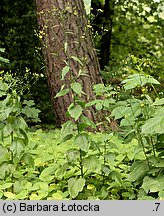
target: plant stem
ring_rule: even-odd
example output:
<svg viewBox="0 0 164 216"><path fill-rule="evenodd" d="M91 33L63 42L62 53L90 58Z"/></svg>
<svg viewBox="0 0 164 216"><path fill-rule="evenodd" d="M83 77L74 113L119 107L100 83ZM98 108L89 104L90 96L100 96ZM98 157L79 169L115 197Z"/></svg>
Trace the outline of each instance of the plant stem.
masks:
<svg viewBox="0 0 164 216"><path fill-rule="evenodd" d="M83 165L82 158L83 160L82 155L82 150L80 148L80 162L79 160L80 166L81 175L82 179L84 175L83 169Z"/></svg>

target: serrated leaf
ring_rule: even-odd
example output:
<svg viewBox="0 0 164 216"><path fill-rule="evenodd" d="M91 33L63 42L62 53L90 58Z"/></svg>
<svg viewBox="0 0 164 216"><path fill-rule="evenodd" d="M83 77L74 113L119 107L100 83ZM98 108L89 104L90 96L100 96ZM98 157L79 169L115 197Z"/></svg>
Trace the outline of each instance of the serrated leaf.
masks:
<svg viewBox="0 0 164 216"><path fill-rule="evenodd" d="M72 83L71 82L71 87L74 92L80 97L81 97L82 91L82 87L80 83L76 82Z"/></svg>
<svg viewBox="0 0 164 216"><path fill-rule="evenodd" d="M83 110L81 106L77 104L78 105L73 105L71 104L68 108L68 113L69 113L71 117L75 119L75 121L78 120L78 119L82 113Z"/></svg>
<svg viewBox="0 0 164 216"><path fill-rule="evenodd" d="M60 90L56 95L54 98L60 97L66 95L69 91L69 89L65 88L67 89Z"/></svg>
<svg viewBox="0 0 164 216"><path fill-rule="evenodd" d="M62 76L61 80L64 80L64 78L69 71L70 69L70 67L66 65L62 70Z"/></svg>
<svg viewBox="0 0 164 216"><path fill-rule="evenodd" d="M68 189L71 197L74 198L82 191L85 185L85 179L83 178L75 179L77 178L70 178L68 181Z"/></svg>
<svg viewBox="0 0 164 216"><path fill-rule="evenodd" d="M77 146L82 150L86 152L89 150L90 143L89 138L89 137L86 133L82 133L77 135L76 136L74 141Z"/></svg>

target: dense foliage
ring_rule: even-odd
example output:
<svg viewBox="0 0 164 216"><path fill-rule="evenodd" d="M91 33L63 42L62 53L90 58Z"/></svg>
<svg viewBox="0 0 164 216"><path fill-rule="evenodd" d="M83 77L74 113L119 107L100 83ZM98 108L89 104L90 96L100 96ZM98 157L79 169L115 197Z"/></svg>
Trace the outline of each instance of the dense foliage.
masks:
<svg viewBox="0 0 164 216"><path fill-rule="evenodd" d="M49 112L51 108L48 94L43 91L47 88L42 68L43 64L40 55L40 47L38 38L36 34L37 30L32 2L25 2L21 1L15 1L15 10L11 10L11 5L9 1L3 1L0 7L1 19L6 26L0 25L4 32L0 36L0 46L7 48L0 50L0 66L1 70L0 85L0 198L12 200L19 199L41 200L64 199L82 199L119 200L164 199L164 108L163 85L163 33L162 29L163 21L163 14L159 7L162 2L141 0L135 1L115 1L114 13L112 17L112 34L110 48L110 61L102 73L106 84L98 84L93 86L96 98L88 103L83 102L83 83L79 82L79 78L85 75L79 70L76 77L70 76L68 85L64 85L55 97L62 97L70 91L73 101L68 108L67 115L71 118L61 128L55 129L55 125L42 127L45 122L52 123L52 118ZM91 2L86 0L86 7L94 33L94 39L97 49L101 49L101 39L104 33L109 31L107 23L103 25L103 14L105 1L101 1L90 11ZM85 111L93 105L98 113L102 112L104 117L102 122L95 123L85 116ZM68 60L61 73L61 80L68 74L71 67ZM84 64L77 57L73 56L74 60L79 64ZM16 9L22 8L22 13L15 13ZM28 20L33 20L30 26ZM23 45L24 55L21 53ZM42 124L37 125L42 119ZM100 20L95 19L99 16Z"/></svg>

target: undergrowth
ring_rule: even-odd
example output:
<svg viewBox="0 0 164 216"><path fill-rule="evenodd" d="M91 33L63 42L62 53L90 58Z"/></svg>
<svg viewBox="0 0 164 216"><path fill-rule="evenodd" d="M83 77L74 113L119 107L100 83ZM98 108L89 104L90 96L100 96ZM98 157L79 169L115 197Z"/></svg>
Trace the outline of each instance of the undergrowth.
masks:
<svg viewBox="0 0 164 216"><path fill-rule="evenodd" d="M0 199L31 199L29 200L73 199L111 200L118 199L128 200L145 199L164 199L164 98L160 98L155 88L155 85L161 85L158 81L149 75L144 74L140 65L137 65L138 69L138 73L133 73L129 75L122 81L120 89L115 89L113 86L100 84L94 86L94 90L97 97L102 99L97 99L88 103L84 103L82 98L83 92L81 83L77 82L77 78L83 75L80 71L76 78L70 75L70 86L62 86L61 90L55 97L61 97L70 91L73 98L73 102L68 108L69 121L62 125L62 129L44 131L41 129L29 132L26 121L38 121L39 110L35 108L34 101L22 101L21 97L13 87L14 79L0 79L0 128L1 132L0 147ZM99 111L105 111L105 120L101 123L106 127L107 131L94 133L88 132L88 128L96 129L98 125L84 115L84 110L88 108L93 105ZM71 69L68 61L62 72L62 80L69 72L71 75ZM81 65L83 64L79 58L71 57ZM150 95L150 87L155 93Z"/></svg>

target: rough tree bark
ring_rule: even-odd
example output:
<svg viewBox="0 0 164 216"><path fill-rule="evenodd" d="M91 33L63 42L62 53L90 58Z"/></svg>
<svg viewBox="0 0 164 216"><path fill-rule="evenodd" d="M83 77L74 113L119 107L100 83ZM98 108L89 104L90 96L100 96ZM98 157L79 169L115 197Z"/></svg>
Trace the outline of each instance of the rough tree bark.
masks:
<svg viewBox="0 0 164 216"><path fill-rule="evenodd" d="M36 9L39 27L42 38L42 48L44 59L45 59L47 79L55 114L56 116L57 124L60 125L67 120L66 113L68 107L72 101L72 97L69 93L63 97L61 97L54 99L54 96L58 93L60 89L63 84L68 84L69 82L68 76L66 76L65 80L61 82L61 72L65 64L64 59L66 62L69 58L69 63L71 68L72 73L75 77L78 73L79 69L81 69L85 72L86 76L81 77L78 81L83 83L83 90L86 94L84 97L85 102L95 98L92 88L93 84L102 83L102 80L100 76L100 69L98 59L95 50L94 51L90 30L87 26L87 21L84 6L83 0L35 0L36 5ZM95 122L99 117L95 115L95 111L93 107L85 113L89 118ZM80 68L81 66L74 60L69 57L75 56L82 60L84 66ZM64 51L67 44L67 52Z"/></svg>

